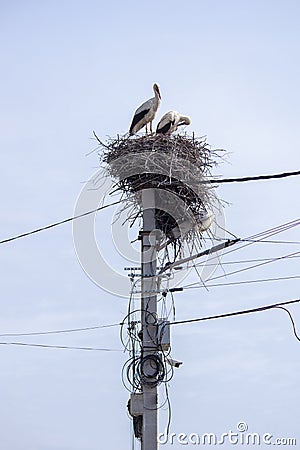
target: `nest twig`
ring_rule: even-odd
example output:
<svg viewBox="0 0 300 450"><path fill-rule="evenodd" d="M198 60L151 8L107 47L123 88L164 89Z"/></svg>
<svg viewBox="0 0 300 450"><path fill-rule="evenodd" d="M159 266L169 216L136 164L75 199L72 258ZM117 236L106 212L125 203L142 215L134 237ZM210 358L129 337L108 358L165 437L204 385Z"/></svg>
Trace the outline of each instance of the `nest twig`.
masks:
<svg viewBox="0 0 300 450"><path fill-rule="evenodd" d="M164 233L167 240L171 242L187 239L199 239L199 231L197 223L200 213L210 208L216 198L213 188L207 181L207 176L211 175L212 168L216 166L219 155L224 150L212 150L204 138L196 138L192 136L176 134L171 136L162 134L154 135L147 135L131 138L118 136L114 139L109 139L104 145L94 133L102 149L100 156L102 162L106 165L108 173L115 181L115 190L120 190L127 201L126 208L130 205L134 207L128 217L129 221L133 222L142 214L142 189L155 189L156 201L156 227ZM184 234L181 229L185 229Z"/></svg>

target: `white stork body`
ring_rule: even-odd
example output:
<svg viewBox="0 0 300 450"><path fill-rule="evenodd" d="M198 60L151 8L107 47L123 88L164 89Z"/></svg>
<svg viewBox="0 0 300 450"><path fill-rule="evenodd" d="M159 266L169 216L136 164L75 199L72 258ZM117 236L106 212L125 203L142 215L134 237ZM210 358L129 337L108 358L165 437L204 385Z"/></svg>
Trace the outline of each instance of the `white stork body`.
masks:
<svg viewBox="0 0 300 450"><path fill-rule="evenodd" d="M142 104L135 112L132 121L129 132L130 135L137 133L140 129L146 125L146 133L147 131L147 124L150 123L150 130L152 133L152 121L153 121L157 111L160 104L161 97L160 90L159 86L155 83L153 86L153 91L154 89L155 96Z"/></svg>
<svg viewBox="0 0 300 450"><path fill-rule="evenodd" d="M191 122L190 118L186 116L182 116L176 111L169 111L163 116L157 126L156 133L169 134L170 134L177 130L178 127L182 125L189 125Z"/></svg>

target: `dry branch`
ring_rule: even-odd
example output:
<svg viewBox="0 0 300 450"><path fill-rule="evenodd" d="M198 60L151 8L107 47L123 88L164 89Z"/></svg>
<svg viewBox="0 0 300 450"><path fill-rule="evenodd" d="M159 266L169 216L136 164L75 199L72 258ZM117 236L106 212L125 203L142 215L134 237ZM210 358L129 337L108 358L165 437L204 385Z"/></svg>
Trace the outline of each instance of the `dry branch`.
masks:
<svg viewBox="0 0 300 450"><path fill-rule="evenodd" d="M142 213L141 193L142 189L156 189L156 225L165 235L166 239L179 244L185 240L199 240L201 233L198 226L200 213L210 208L216 199L213 187L207 181L207 177L211 175L211 169L216 166L221 150L212 150L204 138L196 138L192 136L176 134L170 136L161 134L157 135L147 135L131 138L119 136L115 139L109 139L104 145L94 134L101 146L100 159L105 164L108 173L115 181L115 188L120 190L127 201L125 206L131 211L127 218L132 224Z"/></svg>

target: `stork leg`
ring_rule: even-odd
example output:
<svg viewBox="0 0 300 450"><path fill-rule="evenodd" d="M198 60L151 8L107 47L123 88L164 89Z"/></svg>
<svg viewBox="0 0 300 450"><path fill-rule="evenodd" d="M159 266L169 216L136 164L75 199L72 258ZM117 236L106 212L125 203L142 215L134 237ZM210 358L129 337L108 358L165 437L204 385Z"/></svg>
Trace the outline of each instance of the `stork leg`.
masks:
<svg viewBox="0 0 300 450"><path fill-rule="evenodd" d="M150 129L151 135L153 133L152 128L152 120L150 123Z"/></svg>
<svg viewBox="0 0 300 450"><path fill-rule="evenodd" d="M146 134L148 134L148 128L147 125L149 124L146 124Z"/></svg>

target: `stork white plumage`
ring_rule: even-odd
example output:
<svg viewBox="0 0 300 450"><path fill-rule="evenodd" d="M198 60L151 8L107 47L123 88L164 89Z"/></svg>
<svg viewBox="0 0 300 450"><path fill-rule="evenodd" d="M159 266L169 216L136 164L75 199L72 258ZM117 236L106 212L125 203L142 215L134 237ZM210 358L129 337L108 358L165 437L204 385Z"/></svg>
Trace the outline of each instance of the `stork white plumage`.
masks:
<svg viewBox="0 0 300 450"><path fill-rule="evenodd" d="M191 122L190 118L186 116L182 116L176 111L169 111L162 117L157 126L156 133L169 134L170 134L177 130L178 127L182 125L187 125L191 124Z"/></svg>
<svg viewBox="0 0 300 450"><path fill-rule="evenodd" d="M150 130L152 134L152 121L153 121L159 106L161 98L160 89L158 84L154 83L153 89L155 96L142 104L135 112L132 121L129 131L129 134L132 135L138 132L142 128L146 125L146 134L147 132L147 126L150 122Z"/></svg>

